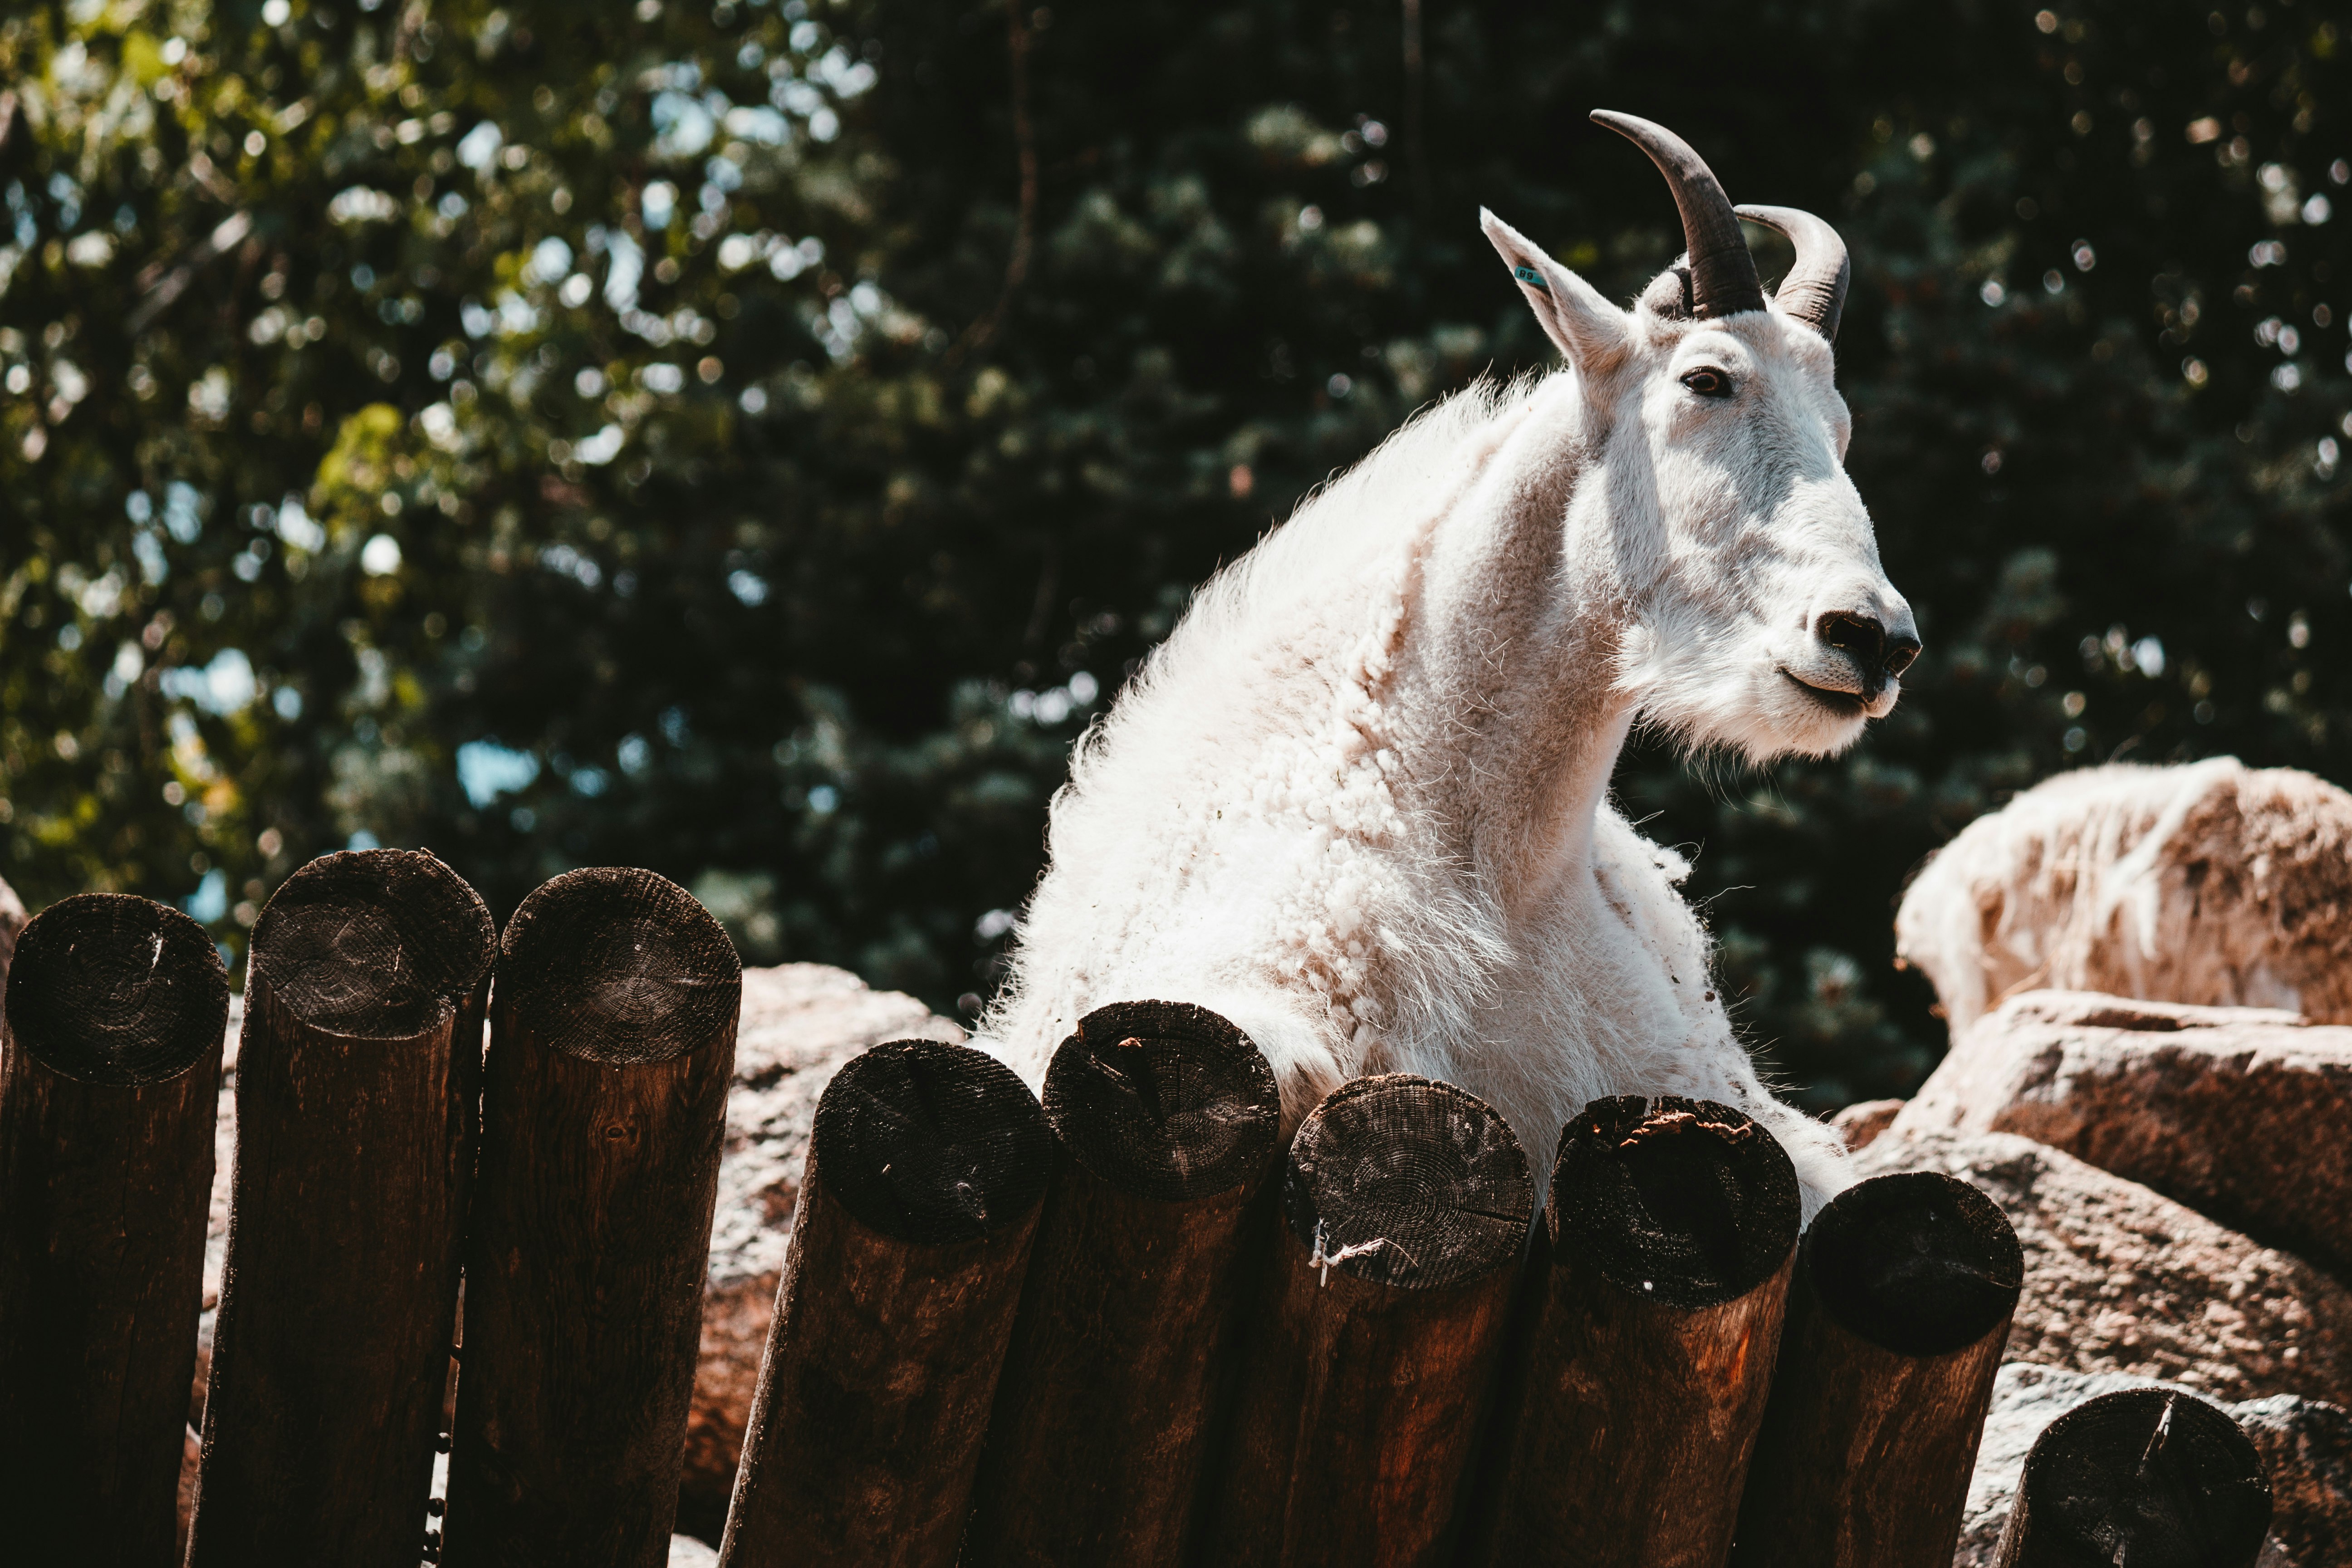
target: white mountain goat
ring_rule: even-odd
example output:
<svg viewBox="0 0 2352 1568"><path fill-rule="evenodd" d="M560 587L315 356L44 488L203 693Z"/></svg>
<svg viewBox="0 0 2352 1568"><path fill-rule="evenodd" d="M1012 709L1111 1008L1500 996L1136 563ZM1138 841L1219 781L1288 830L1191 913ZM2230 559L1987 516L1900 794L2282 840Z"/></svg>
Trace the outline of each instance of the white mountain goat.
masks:
<svg viewBox="0 0 2352 1568"><path fill-rule="evenodd" d="M1837 1136L1766 1092L1710 984L1708 939L1675 889L1687 865L1639 836L1605 799L1612 767L1635 721L1751 760L1838 752L1890 708L1918 643L1911 610L1883 573L1867 512L1841 465L1852 422L1832 382L1832 340L1849 272L1845 246L1823 221L1787 208L1738 209L1795 242L1795 268L1768 302L1733 208L1702 160L1663 127L1604 110L1592 117L1641 145L1673 186L1689 250L1624 310L1489 213L1481 223L1567 364L1538 381L1468 389L1417 417L1213 581L1078 750L1051 813L1050 867L1025 909L1006 987L980 1033L1034 1083L1082 1014L1118 999L1187 1000L1224 1014L1263 1047L1280 1082L1286 1126L1354 1075L1410 1070L1465 1086L1507 1116L1542 1180L1562 1124L1600 1095L1677 1093L1738 1104L1769 1126L1795 1159L1810 1214L1846 1181Z"/></svg>

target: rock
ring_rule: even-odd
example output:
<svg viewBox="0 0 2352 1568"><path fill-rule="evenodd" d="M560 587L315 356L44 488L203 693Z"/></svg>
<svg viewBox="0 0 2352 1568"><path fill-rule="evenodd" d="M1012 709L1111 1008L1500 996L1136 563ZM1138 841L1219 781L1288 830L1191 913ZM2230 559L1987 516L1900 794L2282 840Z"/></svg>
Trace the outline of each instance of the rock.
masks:
<svg viewBox="0 0 2352 1568"><path fill-rule="evenodd" d="M2352 1292L2307 1262L2267 1247L2147 1188L2018 1135L1995 1132L1881 1138L1855 1161L1858 1177L1900 1169L1940 1169L1974 1183L2002 1205L2024 1247L2027 1278L2007 1351L2011 1358L2087 1373L2116 1373L2168 1379L2221 1402L2289 1394L2352 1404Z"/></svg>
<svg viewBox="0 0 2352 1568"><path fill-rule="evenodd" d="M2341 1132L2352 1121L2352 1027L2307 1026L2296 1015L2267 1010L2201 1007L2067 992L2032 992L2015 997L1969 1028L1893 1124L1896 1138L1927 1131L2007 1131L2027 1136L2164 1194L2231 1226L2309 1257L2352 1279L2352 1148Z"/></svg>
<svg viewBox="0 0 2352 1568"><path fill-rule="evenodd" d="M961 1041L965 1032L907 994L874 991L846 971L814 963L744 971L742 1008L705 1298L697 1380L690 1410L678 1529L716 1541L723 1524L770 1322L817 1099L837 1068L870 1045L913 1037Z"/></svg>
<svg viewBox="0 0 2352 1568"><path fill-rule="evenodd" d="M745 969L736 1062L707 1279L697 1377L690 1408L678 1529L717 1541L723 1523L771 1316L816 1100L836 1068L868 1046L888 1039L920 1037L961 1040L965 1032L905 994L874 991L847 972L814 963ZM216 1160L208 1234L197 1369L189 1417L199 1428L226 1237L229 1180L235 1135L234 1074L243 998L233 995L216 1132Z"/></svg>
<svg viewBox="0 0 2352 1568"><path fill-rule="evenodd" d="M30 919L26 910L16 893L4 879L0 879L0 984L4 984L11 963L18 934Z"/></svg>
<svg viewBox="0 0 2352 1568"><path fill-rule="evenodd" d="M230 994L215 1134L215 1161L209 1203L195 1370L190 1406L189 1423L201 1432L214 1331L225 1264L236 1128L235 1094L237 1055L241 1034L243 998L241 992Z"/></svg>
<svg viewBox="0 0 2352 1568"><path fill-rule="evenodd" d="M2345 1548L2352 1543L2352 1416L2338 1405L2284 1394L2222 1406L2252 1437L2273 1488L2272 1534L2259 1561L2260 1568L2334 1568L2346 1562ZM2109 1373L2086 1373L2012 1362L2000 1368L1972 1477L1954 1568L1991 1568L2026 1457L2043 1430L2056 1418L2093 1397L2129 1388L2157 1387L2200 1398L2199 1391L2150 1379Z"/></svg>
<svg viewBox="0 0 2352 1568"><path fill-rule="evenodd" d="M193 1516L201 1448L200 1434L196 1426L190 1425L184 1427L184 1446L176 1493L177 1516L173 1563L184 1562Z"/></svg>
<svg viewBox="0 0 2352 1568"><path fill-rule="evenodd" d="M2231 1410L2262 1455L2275 1498L2271 1540L2277 1555L2265 1555L2263 1568L2328 1568L2352 1561L2352 1413L2336 1405L2279 1395L2231 1405Z"/></svg>
<svg viewBox="0 0 2352 1568"><path fill-rule="evenodd" d="M672 1538L667 1563L668 1568L715 1568L719 1560L717 1551L706 1542L691 1535L675 1534Z"/></svg>
<svg viewBox="0 0 2352 1568"><path fill-rule="evenodd" d="M1933 980L1956 1037L2002 996L2032 985L2201 1005L2284 1006L2320 1022L2352 1023L2352 795L2310 774L2287 769L2249 770L2231 757L2181 766L2115 765L2074 771L2045 782L1969 826L1927 864L1906 890L1896 919L1898 954Z"/></svg>
<svg viewBox="0 0 2352 1568"><path fill-rule="evenodd" d="M1857 1152L1876 1140L1895 1120L1907 1103L1901 1100L1885 1099L1856 1102L1839 1110L1830 1120L1830 1125L1842 1135L1849 1151Z"/></svg>

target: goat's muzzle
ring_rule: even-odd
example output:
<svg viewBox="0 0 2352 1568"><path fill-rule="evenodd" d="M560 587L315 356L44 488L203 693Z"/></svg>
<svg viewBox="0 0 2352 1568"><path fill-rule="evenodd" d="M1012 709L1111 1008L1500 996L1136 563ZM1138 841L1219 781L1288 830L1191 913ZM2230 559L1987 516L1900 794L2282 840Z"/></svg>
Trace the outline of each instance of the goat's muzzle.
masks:
<svg viewBox="0 0 2352 1568"><path fill-rule="evenodd" d="M1923 645L1907 625L1899 625L1891 631L1875 615L1854 611L1833 611L1822 615L1814 624L1814 634L1822 643L1839 651L1853 667L1860 686L1855 694L1866 702L1874 701L1890 680L1897 679L1915 661Z"/></svg>

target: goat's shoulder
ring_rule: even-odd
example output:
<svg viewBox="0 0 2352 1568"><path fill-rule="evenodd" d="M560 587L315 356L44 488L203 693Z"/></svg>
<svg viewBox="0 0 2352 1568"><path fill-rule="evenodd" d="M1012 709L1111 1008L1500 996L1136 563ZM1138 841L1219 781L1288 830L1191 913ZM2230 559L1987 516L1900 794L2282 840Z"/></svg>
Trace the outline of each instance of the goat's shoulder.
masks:
<svg viewBox="0 0 2352 1568"><path fill-rule="evenodd" d="M1679 889L1691 869L1691 862L1676 849L1657 843L1646 837L1612 804L1604 802L1595 813L1592 844L1593 870L1605 893L1630 924L1647 937L1703 942L1703 934L1696 917Z"/></svg>

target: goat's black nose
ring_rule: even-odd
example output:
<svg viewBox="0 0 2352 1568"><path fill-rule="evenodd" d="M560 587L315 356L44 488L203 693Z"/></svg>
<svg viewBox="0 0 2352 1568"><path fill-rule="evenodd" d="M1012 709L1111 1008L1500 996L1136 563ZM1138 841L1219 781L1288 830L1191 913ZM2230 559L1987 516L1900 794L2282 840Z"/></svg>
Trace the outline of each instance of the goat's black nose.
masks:
<svg viewBox="0 0 2352 1568"><path fill-rule="evenodd" d="M1868 613L1836 611L1821 615L1815 625L1816 635L1825 643L1848 655L1865 672L1884 671L1887 676L1900 676L1916 658L1922 647L1916 637L1902 631L1890 637L1883 623Z"/></svg>
<svg viewBox="0 0 2352 1568"><path fill-rule="evenodd" d="M1825 643L1846 653L1865 669L1879 667L1885 653L1885 633L1883 624L1874 616L1854 612L1828 612L1816 620L1815 634Z"/></svg>

